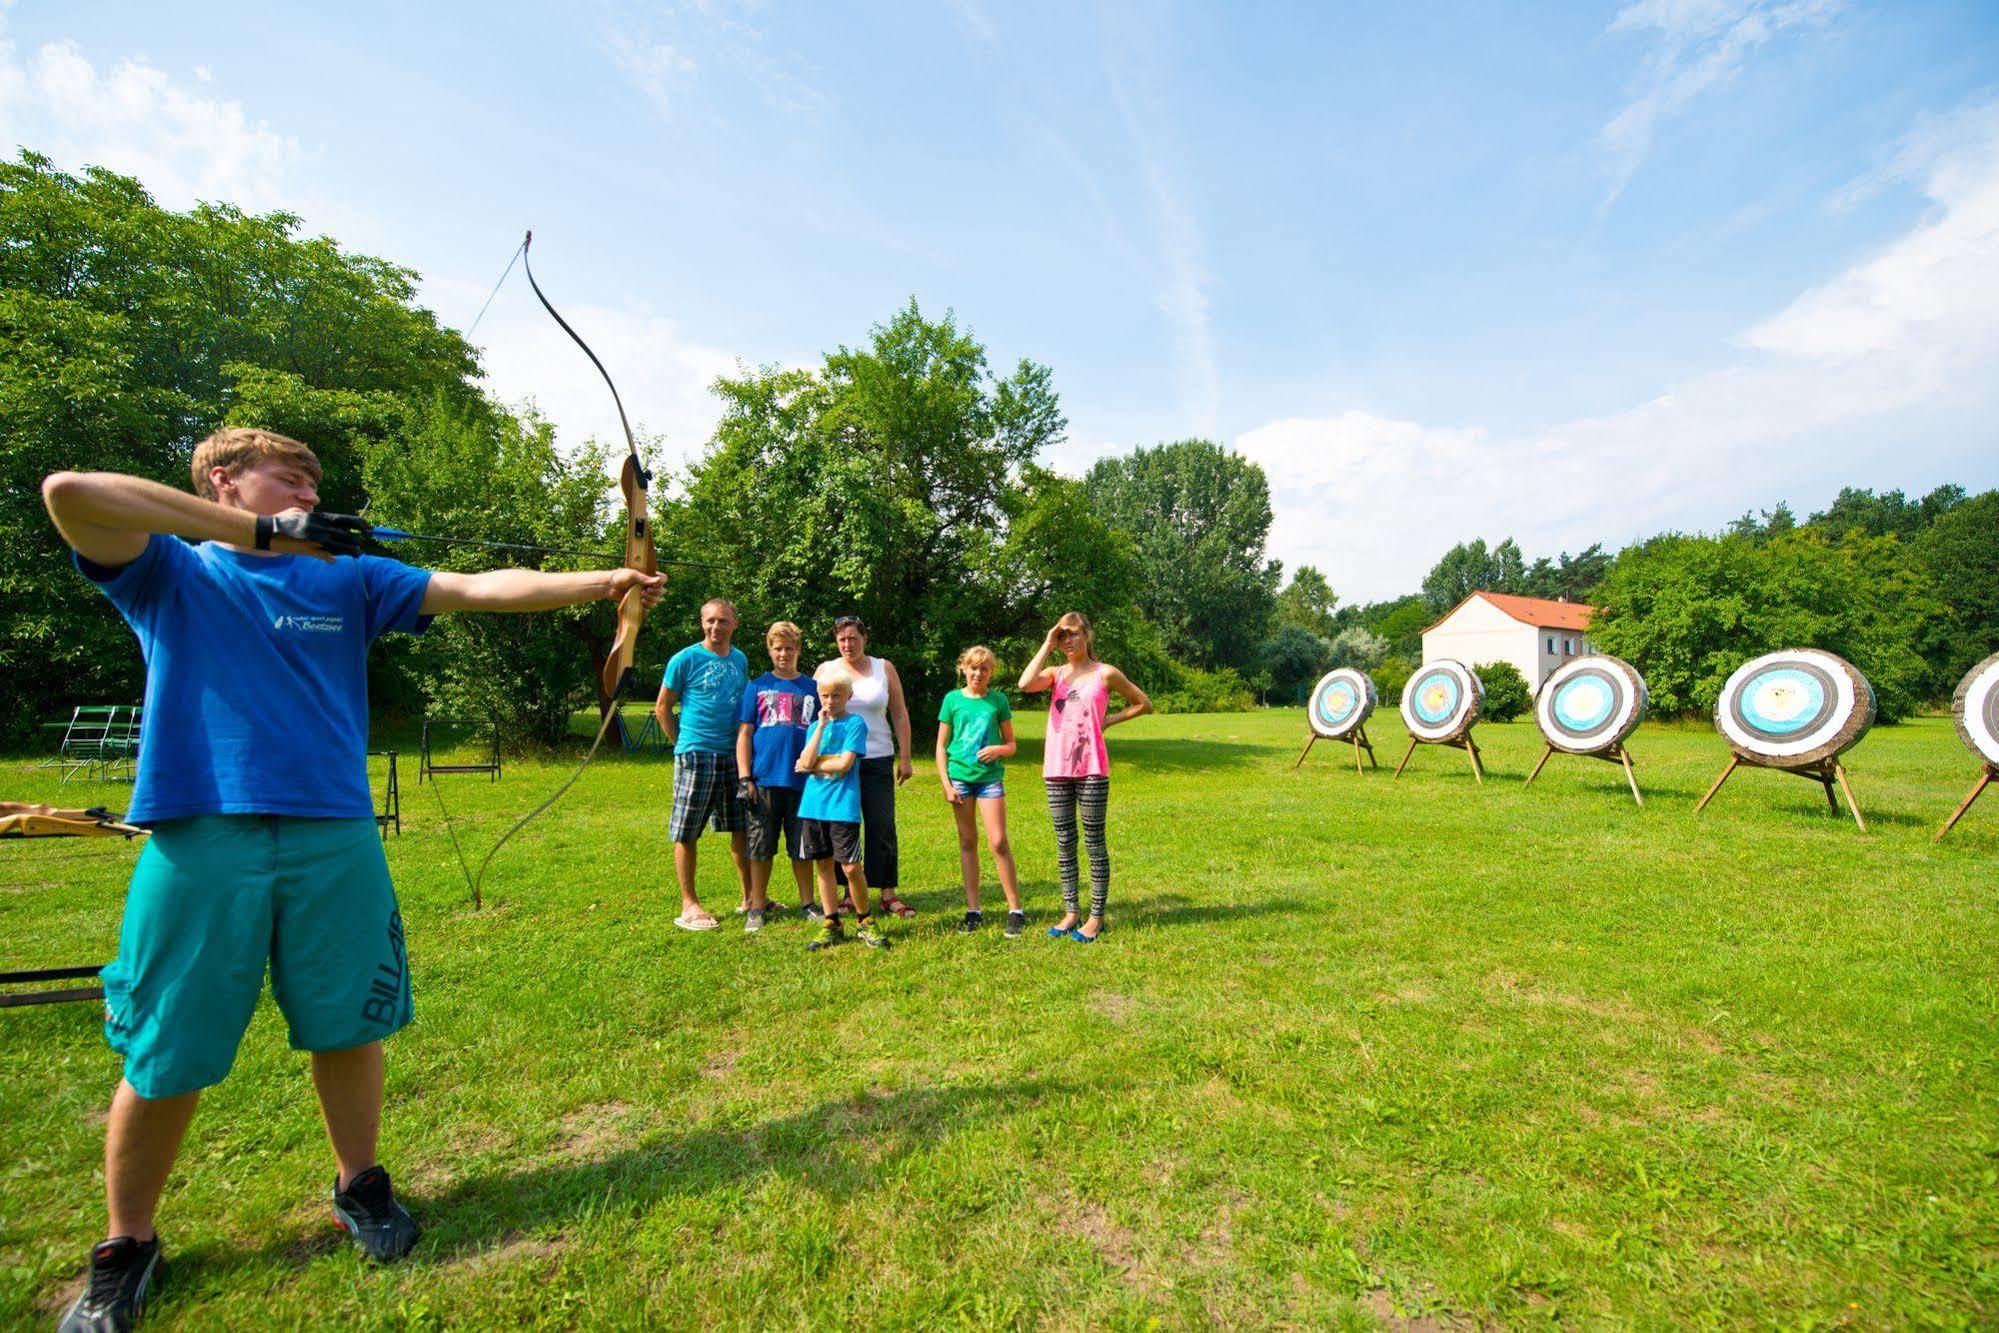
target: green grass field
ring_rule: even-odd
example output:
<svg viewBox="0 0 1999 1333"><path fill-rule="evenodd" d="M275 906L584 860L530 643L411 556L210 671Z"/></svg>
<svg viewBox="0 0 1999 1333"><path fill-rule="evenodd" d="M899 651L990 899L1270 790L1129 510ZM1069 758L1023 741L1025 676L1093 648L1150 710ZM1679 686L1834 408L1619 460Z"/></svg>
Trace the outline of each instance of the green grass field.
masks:
<svg viewBox="0 0 1999 1333"><path fill-rule="evenodd" d="M1847 758L1872 832L1830 815L1816 786L1772 772L1741 772L1698 820L1691 808L1727 756L1707 727L1648 726L1632 742L1648 804L1636 810L1615 766L1563 758L1523 790L1539 741L1530 721L1481 729L1490 780L1476 787L1460 752L1427 748L1391 783L1404 736L1388 708L1374 727L1385 769L1362 777L1327 743L1294 773L1303 713L1145 718L1113 734L1112 927L1102 945L952 934L962 903L948 813L925 764L902 798L903 894L920 912L886 955L856 946L808 957L796 913L746 940L722 843L704 841L703 896L726 926L704 937L673 930L666 762L609 756L495 860L474 915L433 799L405 766L405 832L388 843L408 922L419 1018L392 1046L384 1154L427 1232L410 1262L373 1272L340 1242L324 1207L332 1170L304 1071L267 1000L229 1080L208 1096L165 1202L158 1327L1046 1325L1059 1327L1596 1325L1987 1326L1999 1319L1999 796L1989 796L1941 846L1929 838L1977 774L1945 719L1878 730ZM101 1111L118 1071L89 1005L0 1011L0 1325L46 1322L67 1298L100 1226ZM132 847L94 839L0 844L0 968L101 961L110 953ZM472 858L559 782L572 760L447 781L459 837ZM1035 920L1057 914L1053 852L1032 739L1012 771L1011 826ZM6 770L10 797L122 803L128 788L68 786L20 762Z"/></svg>

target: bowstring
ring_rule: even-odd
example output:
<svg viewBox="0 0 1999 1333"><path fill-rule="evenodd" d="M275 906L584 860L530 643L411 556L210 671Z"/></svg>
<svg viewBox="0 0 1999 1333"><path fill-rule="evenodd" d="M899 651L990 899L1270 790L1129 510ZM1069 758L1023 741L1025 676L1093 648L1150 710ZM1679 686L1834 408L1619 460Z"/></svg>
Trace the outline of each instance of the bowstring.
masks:
<svg viewBox="0 0 1999 1333"><path fill-rule="evenodd" d="M468 342L495 299L514 265L518 262L525 251L526 241L524 240L514 253L505 269L472 323L463 335Z"/></svg>
<svg viewBox="0 0 1999 1333"><path fill-rule="evenodd" d="M619 716L619 701L614 698L584 759L554 793L513 825L489 850L475 874L468 875L475 910L480 910L482 905L480 886L487 868L497 853L526 824L550 807L573 786L593 759L609 730L612 720Z"/></svg>

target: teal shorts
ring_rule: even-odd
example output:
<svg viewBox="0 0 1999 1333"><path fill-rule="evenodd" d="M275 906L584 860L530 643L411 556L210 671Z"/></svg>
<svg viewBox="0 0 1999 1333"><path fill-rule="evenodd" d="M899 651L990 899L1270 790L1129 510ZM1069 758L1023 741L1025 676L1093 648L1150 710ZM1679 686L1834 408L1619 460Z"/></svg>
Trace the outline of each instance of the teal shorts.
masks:
<svg viewBox="0 0 1999 1333"><path fill-rule="evenodd" d="M261 993L266 967L294 1049L328 1053L379 1040L409 1024L413 1014L403 927L376 824L372 819L323 819L262 815L211 815L162 822L154 828L132 875L116 959L103 969L107 1042L125 1059L124 1078L144 1098L168 1097L211 1086L227 1075Z"/></svg>

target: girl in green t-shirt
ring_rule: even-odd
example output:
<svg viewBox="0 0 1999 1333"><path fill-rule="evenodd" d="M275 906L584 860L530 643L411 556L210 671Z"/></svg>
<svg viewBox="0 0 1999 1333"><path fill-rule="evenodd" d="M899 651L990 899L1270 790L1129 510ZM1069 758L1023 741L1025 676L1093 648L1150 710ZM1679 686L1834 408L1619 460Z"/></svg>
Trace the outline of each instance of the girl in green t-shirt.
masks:
<svg viewBox="0 0 1999 1333"><path fill-rule="evenodd" d="M1004 935L1014 939L1023 933L1026 922L1019 891L1017 870L1006 833L1003 760L1016 752L1010 705L1005 695L990 689L997 662L992 650L979 644L962 653L956 665L965 686L948 694L941 705L935 755L939 780L955 815L967 909L959 930L966 934L984 925L980 904L980 867L974 811L983 823L1009 909Z"/></svg>

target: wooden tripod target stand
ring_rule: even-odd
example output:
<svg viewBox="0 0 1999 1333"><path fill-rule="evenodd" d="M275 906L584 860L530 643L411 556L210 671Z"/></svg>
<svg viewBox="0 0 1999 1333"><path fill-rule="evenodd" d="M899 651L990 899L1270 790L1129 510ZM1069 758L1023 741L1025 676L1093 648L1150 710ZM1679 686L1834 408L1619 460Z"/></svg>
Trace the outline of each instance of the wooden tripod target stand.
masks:
<svg viewBox="0 0 1999 1333"><path fill-rule="evenodd" d="M1365 750L1369 766L1378 770L1379 765L1363 724L1356 727L1344 737L1339 738L1351 745L1357 773L1365 773L1361 761L1361 752ZM1308 735L1307 743L1294 765L1294 771L1301 766L1313 746L1320 737L1316 731Z"/></svg>
<svg viewBox="0 0 1999 1333"><path fill-rule="evenodd" d="M1621 764L1635 801L1642 809L1644 802L1635 775L1633 762L1624 746L1620 743L1601 751L1582 752L1570 751L1579 757L1590 758ZM1548 761L1558 750L1556 746L1547 743L1543 753L1528 776L1524 785L1530 786Z"/></svg>
<svg viewBox="0 0 1999 1333"><path fill-rule="evenodd" d="M1467 728L1460 736L1438 741L1425 741L1412 736L1409 746L1393 774L1398 779L1419 745L1428 744L1461 749L1466 753L1476 780L1482 785L1483 779L1481 752L1471 734L1471 729Z"/></svg>
<svg viewBox="0 0 1999 1333"><path fill-rule="evenodd" d="M1836 756L1805 765L1783 765L1736 753L1731 756L1730 762L1694 809L1696 814L1701 812L1737 768L1745 764L1806 777L1821 784L1832 812L1836 815L1841 812L1835 789L1844 792L1851 812L1860 830L1866 832L1867 828L1860 808L1847 780L1847 771Z"/></svg>
<svg viewBox="0 0 1999 1333"><path fill-rule="evenodd" d="M1999 768L1988 764L1981 777L1954 812L1933 837L1933 842L1940 842L1962 818L1987 787L1999 781Z"/></svg>

